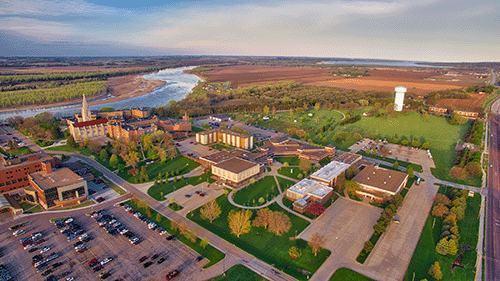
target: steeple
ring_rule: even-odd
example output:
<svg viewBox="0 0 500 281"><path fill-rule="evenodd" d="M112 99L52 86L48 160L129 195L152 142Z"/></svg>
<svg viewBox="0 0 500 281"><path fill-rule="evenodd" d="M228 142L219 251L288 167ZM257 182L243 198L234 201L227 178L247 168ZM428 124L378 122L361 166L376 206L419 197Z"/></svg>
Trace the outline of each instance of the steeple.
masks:
<svg viewBox="0 0 500 281"><path fill-rule="evenodd" d="M82 122L91 121L91 115L86 99L84 94L83 94L82 111Z"/></svg>

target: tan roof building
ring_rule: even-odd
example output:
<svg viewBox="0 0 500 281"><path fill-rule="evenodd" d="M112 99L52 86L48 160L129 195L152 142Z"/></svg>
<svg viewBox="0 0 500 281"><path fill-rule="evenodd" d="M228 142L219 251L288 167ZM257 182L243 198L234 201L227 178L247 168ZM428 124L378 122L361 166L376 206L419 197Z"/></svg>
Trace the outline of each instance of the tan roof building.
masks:
<svg viewBox="0 0 500 281"><path fill-rule="evenodd" d="M359 183L362 189L362 190L358 192L361 195L367 196L377 200L383 200L384 196L393 196L401 192L401 191L405 186L409 177L407 173L386 169L371 165L367 166L354 177L353 180Z"/></svg>
<svg viewBox="0 0 500 281"><path fill-rule="evenodd" d="M230 182L236 184L238 184L260 173L260 165L256 163L236 157L234 157L217 164L212 165L212 174L222 179Z"/></svg>
<svg viewBox="0 0 500 281"><path fill-rule="evenodd" d="M351 165L353 165L362 159L362 155L346 152L345 153L341 155L335 159L336 161Z"/></svg>
<svg viewBox="0 0 500 281"><path fill-rule="evenodd" d="M213 129L205 131L196 133L196 142L206 145L207 144L216 143L218 142L228 144L234 146L238 148L247 149L252 149L254 144L254 140L252 135L245 134L225 129Z"/></svg>
<svg viewBox="0 0 500 281"><path fill-rule="evenodd" d="M25 192L27 196L34 197L30 201L41 204L46 209L55 206L61 206L73 203L78 203L87 198L88 193L87 186L87 182L81 177L77 175L68 168L62 168L62 169L49 173L43 171L30 174L29 179L31 187L25 188Z"/></svg>

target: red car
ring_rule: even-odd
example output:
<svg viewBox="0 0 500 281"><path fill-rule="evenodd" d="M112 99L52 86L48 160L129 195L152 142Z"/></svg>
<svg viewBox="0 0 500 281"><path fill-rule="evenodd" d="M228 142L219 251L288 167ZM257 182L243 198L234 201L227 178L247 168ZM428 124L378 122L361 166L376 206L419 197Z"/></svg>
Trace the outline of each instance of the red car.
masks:
<svg viewBox="0 0 500 281"><path fill-rule="evenodd" d="M95 258L91 259L88 263L89 265L98 261L96 260L98 259Z"/></svg>
<svg viewBox="0 0 500 281"><path fill-rule="evenodd" d="M177 270L174 270L170 272L166 275L166 280L171 280L176 277L181 273L176 269Z"/></svg>
<svg viewBox="0 0 500 281"><path fill-rule="evenodd" d="M139 261L141 263L147 259L147 256L144 256L140 258Z"/></svg>

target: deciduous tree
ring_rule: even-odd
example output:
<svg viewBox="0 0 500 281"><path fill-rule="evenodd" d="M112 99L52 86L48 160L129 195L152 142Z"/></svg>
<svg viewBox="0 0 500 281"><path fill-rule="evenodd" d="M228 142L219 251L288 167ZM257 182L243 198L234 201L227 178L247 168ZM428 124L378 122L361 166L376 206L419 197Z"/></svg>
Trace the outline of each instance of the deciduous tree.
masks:
<svg viewBox="0 0 500 281"><path fill-rule="evenodd" d="M441 280L443 277L442 272L440 268L439 262L435 262L431 267L429 270L429 274L435 279L437 280Z"/></svg>
<svg viewBox="0 0 500 281"><path fill-rule="evenodd" d="M259 209L257 212L257 217L254 219L253 224L254 226L259 227L264 227L266 230L269 225L273 214L273 211L272 211L267 208L262 208L264 209Z"/></svg>
<svg viewBox="0 0 500 281"><path fill-rule="evenodd" d="M220 216L221 213L221 209L218 203L214 200L211 201L205 204L200 210L200 216L205 219L208 219L211 223Z"/></svg>
<svg viewBox="0 0 500 281"><path fill-rule="evenodd" d="M302 254L300 249L295 246L293 246L289 249L289 253L290 257L295 258L297 258L301 256Z"/></svg>
<svg viewBox="0 0 500 281"><path fill-rule="evenodd" d="M248 210L241 210L239 211L231 210L228 215L229 229L230 227L232 233L236 235L239 238L241 234L248 233L251 229L251 222L250 220L252 216L252 212L251 211L247 209Z"/></svg>
<svg viewBox="0 0 500 281"><path fill-rule="evenodd" d="M301 159L299 165L299 169L303 171L309 172L311 170L312 166L311 162L309 160L305 159Z"/></svg>
<svg viewBox="0 0 500 281"><path fill-rule="evenodd" d="M317 233L312 234L310 241L309 240L308 244L312 249L313 252L316 257L317 255L317 253L324 247L326 240L326 238L322 235L321 234L316 232Z"/></svg>
<svg viewBox="0 0 500 281"><path fill-rule="evenodd" d="M204 237L206 238L203 238L200 242L200 246L205 249L206 247L209 243L210 242L208 238Z"/></svg>
<svg viewBox="0 0 500 281"><path fill-rule="evenodd" d="M439 205L435 205L432 211L432 215L436 216L441 217L441 218L449 213L449 209L444 205L442 204L437 204Z"/></svg>
<svg viewBox="0 0 500 281"><path fill-rule="evenodd" d="M318 216L322 214L326 209L323 205L315 203L312 203L307 207L305 211L313 215Z"/></svg>
<svg viewBox="0 0 500 281"><path fill-rule="evenodd" d="M446 195L442 194L438 194L435 196L434 203L435 205L442 204L448 206L452 205L451 204L451 201Z"/></svg>
<svg viewBox="0 0 500 281"><path fill-rule="evenodd" d="M272 213L271 218L269 224L269 230L279 236L280 236L284 233L288 232L291 228L292 224L291 225L290 219L287 215L281 212L277 211L273 212Z"/></svg>
<svg viewBox="0 0 500 281"><path fill-rule="evenodd" d="M130 152L124 155L123 157L125 162L127 166L131 166L134 168L136 168L139 161L139 157L137 152L134 151L130 151Z"/></svg>

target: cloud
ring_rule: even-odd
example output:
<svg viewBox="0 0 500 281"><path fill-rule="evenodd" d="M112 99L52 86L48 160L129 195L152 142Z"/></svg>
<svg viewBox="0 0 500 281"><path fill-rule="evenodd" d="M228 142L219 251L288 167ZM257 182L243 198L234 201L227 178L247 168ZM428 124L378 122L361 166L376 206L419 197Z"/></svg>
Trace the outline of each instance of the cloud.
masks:
<svg viewBox="0 0 500 281"><path fill-rule="evenodd" d="M2 18L1 22L0 29L7 32L14 33L30 37L42 41L50 41L59 40L66 37L73 36L78 33L73 27L72 25L53 21L47 21L34 19L15 17L9 17L7 18Z"/></svg>
<svg viewBox="0 0 500 281"><path fill-rule="evenodd" d="M56 16L76 14L89 15L97 14L112 15L127 12L123 10L120 10L115 8L98 5L81 0L72 0L68 1L60 0L14 0L16 1L8 0L0 0L0 15L9 15L32 16L34 15L39 16L45 15L46 16Z"/></svg>

